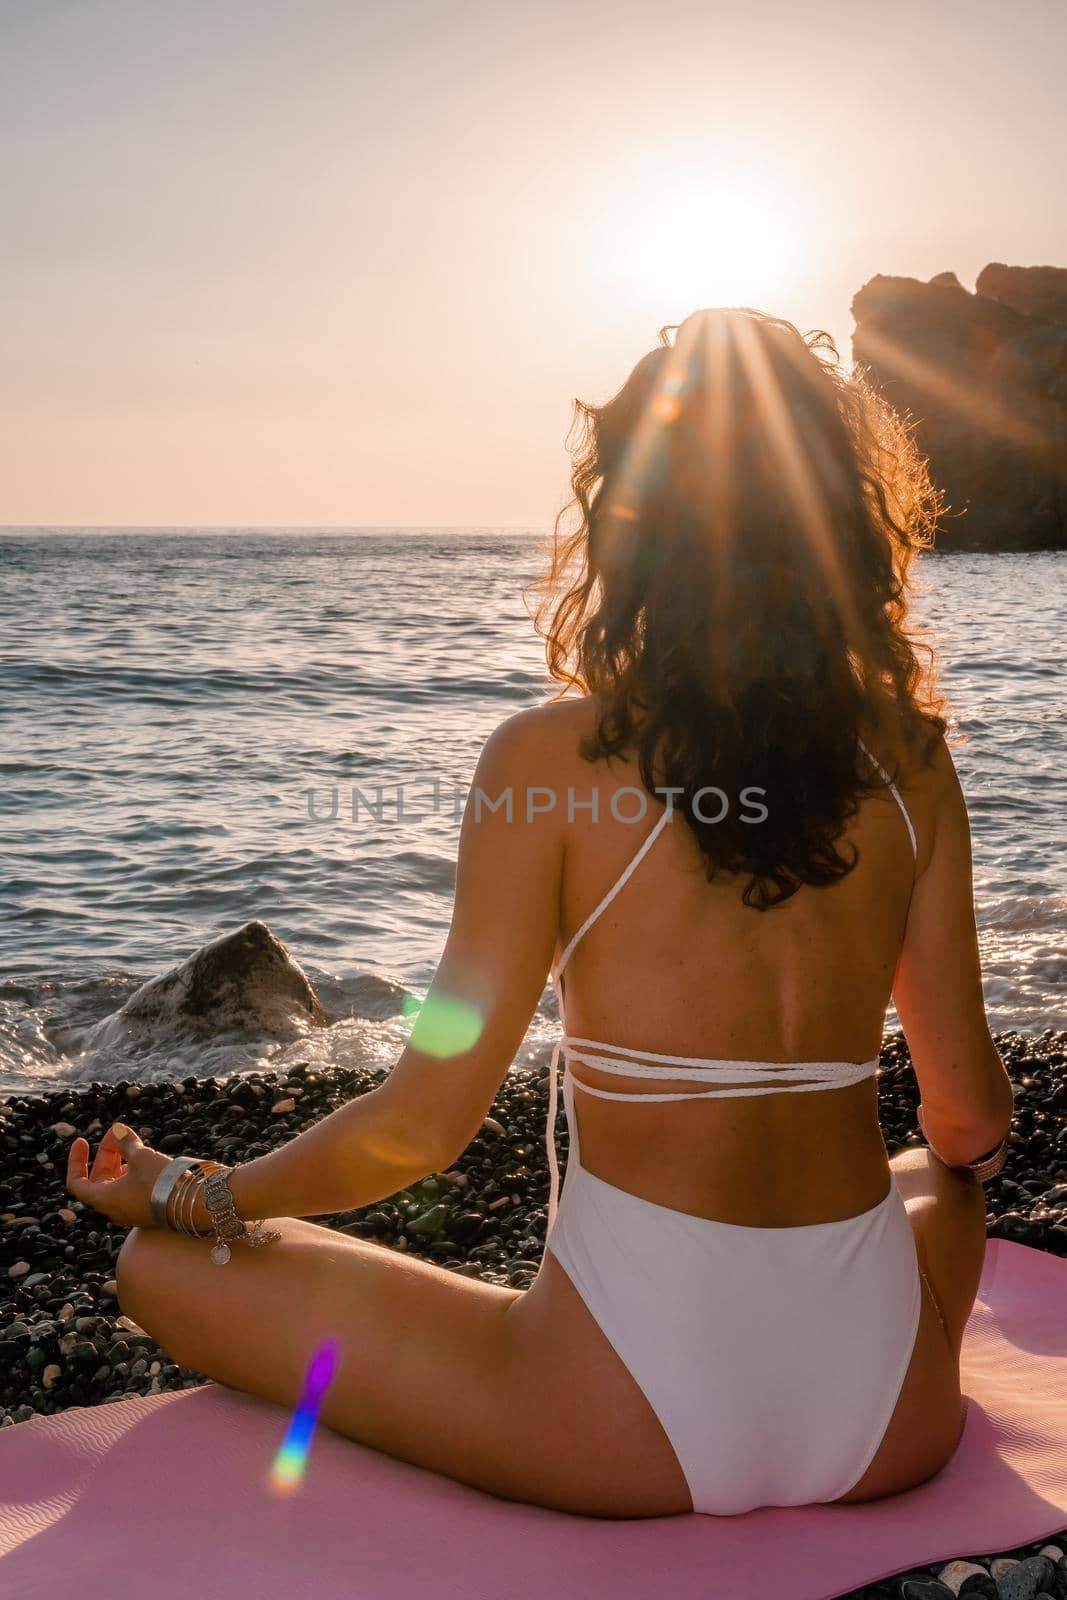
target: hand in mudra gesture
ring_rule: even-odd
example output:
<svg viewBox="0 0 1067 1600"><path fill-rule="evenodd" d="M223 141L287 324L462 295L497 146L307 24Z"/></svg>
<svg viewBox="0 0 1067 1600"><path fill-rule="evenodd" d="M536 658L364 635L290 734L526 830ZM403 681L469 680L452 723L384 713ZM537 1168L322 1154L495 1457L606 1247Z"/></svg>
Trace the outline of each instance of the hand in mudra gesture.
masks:
<svg viewBox="0 0 1067 1600"><path fill-rule="evenodd" d="M89 1172L90 1145L84 1137L74 1138L69 1150L65 1187L67 1193L96 1210L121 1227L157 1227L150 1203L151 1190L158 1174L171 1158L143 1143L137 1133L121 1123L115 1123L104 1134Z"/></svg>

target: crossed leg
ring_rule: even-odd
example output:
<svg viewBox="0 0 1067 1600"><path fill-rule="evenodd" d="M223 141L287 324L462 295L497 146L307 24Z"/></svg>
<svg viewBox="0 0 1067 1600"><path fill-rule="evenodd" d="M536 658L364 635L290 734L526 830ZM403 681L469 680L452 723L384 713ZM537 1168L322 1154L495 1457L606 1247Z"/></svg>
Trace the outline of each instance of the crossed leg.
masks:
<svg viewBox="0 0 1067 1600"><path fill-rule="evenodd" d="M275 1218L263 1225L280 1230L283 1238L260 1249L237 1248L224 1268L209 1261L209 1242L158 1229L132 1229L119 1254L117 1277L120 1306L182 1366L292 1410L300 1398L308 1362L319 1341L331 1334L341 1340L340 1364L320 1410L320 1421L349 1438L502 1497L587 1515L637 1518L688 1511L692 1504L673 1480L657 1485L646 1446L670 1452L657 1419L573 1289L574 1306L561 1300L550 1255L531 1291L498 1287L307 1221ZM529 1316L510 1316L529 1299ZM619 1451L620 1435L631 1441L634 1450Z"/></svg>
<svg viewBox="0 0 1067 1600"><path fill-rule="evenodd" d="M163 1230L132 1230L120 1251L117 1274L121 1307L181 1365L233 1388L262 1396L291 1411L300 1398L309 1358L323 1337L340 1337L341 1363L320 1411L321 1422L350 1438L504 1498L600 1517L648 1517L689 1512L693 1507L683 1474L660 1421L550 1251L531 1290L503 1289L304 1220L270 1220L283 1238L260 1250L236 1249L225 1268L209 1261L209 1243ZM934 1165L924 1151L908 1151L891 1162L909 1214L925 1279L923 1315L912 1364L893 1420L869 1470L845 1499L877 1498L922 1481L942 1466L955 1450L962 1421L957 1358L981 1269L985 1230L981 1187Z"/></svg>

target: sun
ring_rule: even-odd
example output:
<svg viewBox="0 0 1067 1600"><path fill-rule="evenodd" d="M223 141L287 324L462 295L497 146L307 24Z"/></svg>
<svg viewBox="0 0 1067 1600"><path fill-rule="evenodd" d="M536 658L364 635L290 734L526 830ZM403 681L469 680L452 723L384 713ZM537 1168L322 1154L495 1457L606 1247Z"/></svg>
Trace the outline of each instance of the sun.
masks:
<svg viewBox="0 0 1067 1600"><path fill-rule="evenodd" d="M797 200L764 175L708 172L642 174L632 186L620 185L599 204L594 222L599 274L609 281L613 298L676 321L699 307L748 306L782 315L809 254L805 225Z"/></svg>

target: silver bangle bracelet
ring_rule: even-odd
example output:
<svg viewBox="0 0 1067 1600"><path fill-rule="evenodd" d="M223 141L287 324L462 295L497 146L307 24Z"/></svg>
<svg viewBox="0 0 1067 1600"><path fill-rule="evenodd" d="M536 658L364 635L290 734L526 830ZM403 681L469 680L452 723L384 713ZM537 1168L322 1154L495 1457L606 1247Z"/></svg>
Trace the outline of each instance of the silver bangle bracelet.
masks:
<svg viewBox="0 0 1067 1600"><path fill-rule="evenodd" d="M196 1238L215 1237L211 1258L217 1264L224 1265L230 1258L230 1243L242 1240L254 1248L281 1238L281 1234L275 1230L264 1231L261 1220L251 1226L237 1215L227 1180L234 1169L214 1161L184 1156L173 1157L158 1174L151 1191L150 1200L153 1216L159 1226ZM203 1194L213 1228L207 1233L199 1233L194 1226L196 1201Z"/></svg>
<svg viewBox="0 0 1067 1600"><path fill-rule="evenodd" d="M1008 1147L1008 1140L1007 1135L992 1152L977 1161L966 1164L966 1169L972 1172L983 1184L999 1173L1006 1163Z"/></svg>
<svg viewBox="0 0 1067 1600"><path fill-rule="evenodd" d="M192 1238L202 1238L210 1235L198 1230L195 1225L195 1217L197 1200L203 1192L206 1180L220 1165L210 1160L196 1159L191 1167L179 1175L172 1201L173 1225L177 1230Z"/></svg>
<svg viewBox="0 0 1067 1600"><path fill-rule="evenodd" d="M929 1139L925 1128L922 1105L920 1101L917 1117L919 1127L927 1146L936 1159L951 1170L971 1172L983 1185L1000 1172L1006 1163L1009 1139L1008 1135L990 1152L974 1161L967 1163L948 1163L933 1146Z"/></svg>
<svg viewBox="0 0 1067 1600"><path fill-rule="evenodd" d="M191 1171L183 1178L176 1205L176 1219L183 1233L191 1237L195 1237L195 1229L193 1223L195 1201L201 1183L197 1175Z"/></svg>
<svg viewBox="0 0 1067 1600"><path fill-rule="evenodd" d="M179 1156L172 1159L159 1173L154 1181L150 1196L151 1209L157 1225L162 1228L168 1228L167 1205L174 1187L182 1173L197 1164L197 1158Z"/></svg>

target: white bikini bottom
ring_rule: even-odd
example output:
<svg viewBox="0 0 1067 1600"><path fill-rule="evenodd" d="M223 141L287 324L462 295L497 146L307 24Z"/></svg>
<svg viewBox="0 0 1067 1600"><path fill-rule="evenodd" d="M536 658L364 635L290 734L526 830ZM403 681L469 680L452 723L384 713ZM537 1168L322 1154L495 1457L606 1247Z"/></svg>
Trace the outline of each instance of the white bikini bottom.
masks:
<svg viewBox="0 0 1067 1600"><path fill-rule="evenodd" d="M570 1134L570 1155L558 1212L546 1243L655 1412L676 1454L697 1513L731 1516L760 1507L823 1503L847 1493L867 1470L887 1430L909 1366L921 1312L921 1286L914 1237L895 1179L883 1200L861 1215L819 1224L771 1228L735 1225L688 1215L610 1185L580 1166L570 1074L564 1076L564 1101Z"/></svg>

